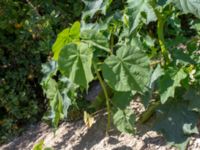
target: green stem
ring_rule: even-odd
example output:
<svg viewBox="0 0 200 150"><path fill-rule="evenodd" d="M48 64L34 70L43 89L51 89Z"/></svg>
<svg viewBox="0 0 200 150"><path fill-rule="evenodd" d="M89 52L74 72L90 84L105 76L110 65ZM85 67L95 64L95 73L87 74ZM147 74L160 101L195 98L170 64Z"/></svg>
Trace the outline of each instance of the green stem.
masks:
<svg viewBox="0 0 200 150"><path fill-rule="evenodd" d="M113 54L114 39L113 34L111 34L110 41L110 46L111 54Z"/></svg>
<svg viewBox="0 0 200 150"><path fill-rule="evenodd" d="M109 130L110 130L111 122L111 115L110 102L108 101L110 101L107 90L106 91L106 87L102 78L97 68L95 63L93 61L93 65L98 79L100 83L104 93L106 100L106 104L108 116L107 120L108 118L106 132L107 134Z"/></svg>
<svg viewBox="0 0 200 150"><path fill-rule="evenodd" d="M157 31L159 43L163 57L164 57L165 64L169 64L170 61L169 58L168 52L165 45L164 32L164 25L166 20L165 17L161 16L158 11L157 15L158 19L157 26Z"/></svg>
<svg viewBox="0 0 200 150"><path fill-rule="evenodd" d="M138 123L144 123L149 120L149 119L153 114L158 107L159 105L160 107L161 102L159 101L155 101L157 102L152 102L148 107L146 111L140 115L140 117L138 121Z"/></svg>

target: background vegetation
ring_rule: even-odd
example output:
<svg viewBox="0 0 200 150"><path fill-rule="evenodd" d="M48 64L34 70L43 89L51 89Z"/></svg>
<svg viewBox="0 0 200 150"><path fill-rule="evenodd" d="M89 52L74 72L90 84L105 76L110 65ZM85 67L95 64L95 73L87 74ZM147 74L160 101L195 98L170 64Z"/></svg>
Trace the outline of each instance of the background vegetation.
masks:
<svg viewBox="0 0 200 150"><path fill-rule="evenodd" d="M73 22L79 19L82 7L80 0L69 0L65 1L45 0L4 0L0 2L0 143L7 139L10 136L21 130L25 125L33 123L41 119L42 115L47 109L47 102L45 99L40 83L43 75L41 71L41 65L51 57L51 48L58 32L65 27L69 26Z"/></svg>
<svg viewBox="0 0 200 150"><path fill-rule="evenodd" d="M8 139L10 135L17 133L26 125L41 120L43 113L46 118L56 129L60 120L77 118L84 114L84 119L87 125L91 127L93 119L90 114L101 108L106 108L108 116L107 131L110 129L111 121L119 131L129 133L137 132L135 124L142 124L148 122L153 115L154 119L152 129L162 133L165 137L168 143L175 145L181 149L186 147L189 137L194 134L198 134L197 124L200 113L199 92L200 82L200 58L199 54L200 44L200 0L124 0L87 0L79 1L70 0L64 1L44 0L22 1L6 0L0 2L0 118L0 125L1 141ZM135 116L134 111L129 108L130 103L135 95L140 97L145 110L140 116Z"/></svg>

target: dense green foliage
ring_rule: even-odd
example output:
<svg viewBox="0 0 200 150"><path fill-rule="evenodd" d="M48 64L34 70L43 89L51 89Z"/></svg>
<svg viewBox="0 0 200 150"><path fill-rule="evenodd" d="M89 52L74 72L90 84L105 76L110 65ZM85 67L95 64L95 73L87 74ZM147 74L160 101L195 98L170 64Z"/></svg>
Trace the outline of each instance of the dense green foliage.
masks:
<svg viewBox="0 0 200 150"><path fill-rule="evenodd" d="M41 64L47 61L47 58L51 56L51 48L57 33L60 32L60 28L67 26L72 22L79 18L82 6L80 1L72 0L65 1L43 0L25 0L21 1L15 0L1 0L0 3L0 141L6 140L9 136L14 134L18 131L21 130L24 125L35 122L42 117L42 115L46 110L46 103L40 84L42 77L41 68Z"/></svg>
<svg viewBox="0 0 200 150"><path fill-rule="evenodd" d="M107 127L109 131L111 120L119 131L129 133L138 133L135 124L147 123L150 117L154 118L152 129L162 133L169 144L173 144L184 150L191 135L198 133L197 126L200 110L199 94L200 82L200 0L81 0L68 0L64 1L48 0L26 0L22 1L12 0L0 1L0 128L0 141L5 140L23 126L41 119L42 114L46 112L45 119L49 120L56 129L60 120L73 118L82 115L83 110L92 112L106 106L108 120ZM139 96L145 108L144 112L137 118L134 111L130 109L129 105L134 96ZM85 116L90 117L89 113L84 112ZM88 126L93 125L89 121Z"/></svg>
<svg viewBox="0 0 200 150"><path fill-rule="evenodd" d="M123 132L134 133L135 129L134 123L146 123L154 113L155 122L153 128L162 133L170 144L174 144L183 150L187 144L188 137L193 134L197 133L197 122L199 115L199 93L200 81L199 76L200 70L199 65L200 55L199 57L200 39L199 35L200 27L200 0L129 0L125 1L103 0L83 0L85 7L80 22L75 22L71 28L64 29L58 36L56 41L53 46L54 57L50 64L45 66L47 75L42 82L46 94L49 98L51 105L51 117L55 126L57 126L59 120L67 116L67 110L72 102L80 99L79 95L85 92L90 91L90 87L94 81L98 80L105 96L102 100L107 107L108 121L107 129L109 129L111 117L116 128ZM131 100L134 95L140 95L141 101L145 106L145 110L137 121L133 111L128 107ZM55 78L59 72L60 78L60 82L56 82ZM61 82L66 83L60 87Z"/></svg>

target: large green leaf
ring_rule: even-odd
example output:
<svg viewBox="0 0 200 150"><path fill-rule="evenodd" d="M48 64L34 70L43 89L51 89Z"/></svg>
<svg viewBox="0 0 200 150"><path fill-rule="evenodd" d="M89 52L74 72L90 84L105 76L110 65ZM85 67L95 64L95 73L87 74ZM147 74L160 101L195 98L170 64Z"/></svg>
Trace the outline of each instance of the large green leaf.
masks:
<svg viewBox="0 0 200 150"><path fill-rule="evenodd" d="M131 28L130 30L131 32L135 30L141 22L142 21L147 24L151 22L152 21L156 21L157 19L156 15L154 11L154 9L151 4L151 0L128 0L128 12L130 23L130 28Z"/></svg>
<svg viewBox="0 0 200 150"><path fill-rule="evenodd" d="M84 4L85 4L85 8L83 14L83 19L87 19L85 18L89 16L91 19L95 14L96 12L100 12L105 15L106 13L107 8L108 8L112 1L113 0L83 0Z"/></svg>
<svg viewBox="0 0 200 150"><path fill-rule="evenodd" d="M52 48L54 53L54 57L52 57L56 60L58 60L59 55L62 48L69 43L73 41L79 40L80 36L80 24L79 22L75 22L72 26L71 28L67 28L63 30L63 31L59 33L57 38Z"/></svg>
<svg viewBox="0 0 200 150"><path fill-rule="evenodd" d="M188 109L188 102L183 100L170 100L172 101L168 101L165 105L161 105L161 106L157 111L157 115L155 125L155 129L158 131L162 132L167 140L170 144L174 144L180 148L181 149L185 149L186 144L187 146L188 136L189 136L194 133L198 133L198 130L196 126L198 118L198 117L197 113L193 112Z"/></svg>
<svg viewBox="0 0 200 150"><path fill-rule="evenodd" d="M161 103L163 104L171 97L173 98L174 96L176 87L180 87L181 86L180 82L187 77L187 75L184 71L183 68L179 69L171 68L164 74L166 75L162 76L159 82L159 94L160 92Z"/></svg>
<svg viewBox="0 0 200 150"><path fill-rule="evenodd" d="M194 14L196 17L200 18L200 0L171 0L169 1L175 3L177 7L185 13L187 14L188 13Z"/></svg>
<svg viewBox="0 0 200 150"><path fill-rule="evenodd" d="M117 50L117 54L109 56L105 61L102 67L103 75L105 80L108 84L112 88L117 91L130 91L134 90L139 91L143 91L148 81L150 72L149 65L149 60L147 56L143 53L141 49L136 46L122 46Z"/></svg>
<svg viewBox="0 0 200 150"><path fill-rule="evenodd" d="M92 50L89 46L88 44L82 43L74 44L76 43L71 43L67 45L61 50L60 55L58 61L59 70L65 75L73 82L86 88L88 88L88 83L93 80L93 76L91 68L92 66L92 61L93 55Z"/></svg>
<svg viewBox="0 0 200 150"><path fill-rule="evenodd" d="M129 133L133 133L134 131L135 120L135 116L132 111L127 109L125 110L118 109L114 114L113 117L113 122L117 129L122 132Z"/></svg>

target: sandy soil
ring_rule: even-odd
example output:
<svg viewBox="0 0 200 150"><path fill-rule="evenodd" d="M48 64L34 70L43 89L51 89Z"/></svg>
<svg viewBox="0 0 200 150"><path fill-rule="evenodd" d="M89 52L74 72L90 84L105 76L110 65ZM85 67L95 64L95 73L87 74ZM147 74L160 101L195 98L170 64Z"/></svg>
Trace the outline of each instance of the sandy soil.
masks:
<svg viewBox="0 0 200 150"><path fill-rule="evenodd" d="M17 137L11 142L7 144L0 146L0 150L30 150L33 148L34 144L38 142L42 139L44 139L44 143L45 147L50 147L56 150L176 150L176 148L168 146L162 136L155 132L150 130L146 126L142 126L138 127L139 134L135 135L123 134L114 129L111 130L108 137L105 133L106 124L105 115L102 114L97 117L95 122L91 128L87 128L82 120L77 121L69 123L63 122L59 127L55 134L52 130L47 124L43 123L38 123L40 124L29 126L31 127L19 137ZM188 150L200 150L200 136L196 135L195 137L192 137L189 143ZM133 109L142 109L137 103L133 105Z"/></svg>

